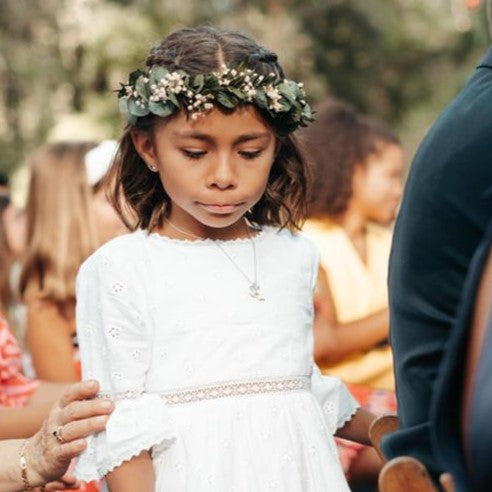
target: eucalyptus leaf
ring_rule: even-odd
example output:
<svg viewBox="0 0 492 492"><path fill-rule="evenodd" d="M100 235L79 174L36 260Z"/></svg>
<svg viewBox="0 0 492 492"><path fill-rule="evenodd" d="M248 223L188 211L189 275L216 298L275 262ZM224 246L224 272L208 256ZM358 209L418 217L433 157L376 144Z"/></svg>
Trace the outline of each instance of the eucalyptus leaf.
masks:
<svg viewBox="0 0 492 492"><path fill-rule="evenodd" d="M161 117L167 117L174 113L174 108L169 103L161 102L158 103L150 101L152 102L149 102L149 110L151 113Z"/></svg>
<svg viewBox="0 0 492 492"><path fill-rule="evenodd" d="M296 99L296 90L290 85L286 83L281 83L283 84L279 84L278 89L281 94L287 99L288 99L290 103L294 103Z"/></svg>
<svg viewBox="0 0 492 492"><path fill-rule="evenodd" d="M135 100L133 97L128 100L128 105L129 113L138 117L143 116L147 116L145 115L149 114L149 110L147 106L141 107L137 105Z"/></svg>
<svg viewBox="0 0 492 492"><path fill-rule="evenodd" d="M151 71L149 77L149 81L150 85L159 83L161 79L166 77L165 76L169 73L168 71L165 67L159 66L154 66Z"/></svg>
<svg viewBox="0 0 492 492"><path fill-rule="evenodd" d="M145 76L141 76L136 80L135 85L135 89L139 95L144 97L147 98L149 94L148 93L149 89L148 86L144 80Z"/></svg>
<svg viewBox="0 0 492 492"><path fill-rule="evenodd" d="M179 102L175 94L173 93L169 93L168 95L169 99L176 108L179 108L180 106Z"/></svg>
<svg viewBox="0 0 492 492"><path fill-rule="evenodd" d="M254 98L254 99L260 108L266 108L269 106L268 105L265 93L264 94L263 90L257 90L255 95Z"/></svg>
<svg viewBox="0 0 492 492"><path fill-rule="evenodd" d="M128 99L125 97L123 96L119 98L119 108L121 112L129 114L128 102Z"/></svg>
<svg viewBox="0 0 492 492"><path fill-rule="evenodd" d="M203 74L199 74L195 76L193 80L193 87L195 88L196 92L200 92L202 89L204 85L205 79Z"/></svg>
<svg viewBox="0 0 492 492"><path fill-rule="evenodd" d="M245 93L241 90L238 88L233 87L229 87L228 90L228 91L236 96L239 100L243 101L248 98L247 97Z"/></svg>
<svg viewBox="0 0 492 492"><path fill-rule="evenodd" d="M234 109L235 107L234 103L231 100L227 95L222 92L218 92L216 96L216 99L218 103L227 108Z"/></svg>
<svg viewBox="0 0 492 492"><path fill-rule="evenodd" d="M143 72L140 70L136 70L131 73L129 77L129 85L134 85L136 81L144 72Z"/></svg>

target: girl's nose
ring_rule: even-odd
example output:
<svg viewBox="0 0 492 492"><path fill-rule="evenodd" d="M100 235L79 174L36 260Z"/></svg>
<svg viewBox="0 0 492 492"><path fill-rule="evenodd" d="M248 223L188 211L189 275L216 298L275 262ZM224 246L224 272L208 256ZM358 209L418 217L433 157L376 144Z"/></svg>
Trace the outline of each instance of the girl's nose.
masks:
<svg viewBox="0 0 492 492"><path fill-rule="evenodd" d="M217 156L217 158L214 162L210 164L207 180L207 186L223 190L226 189L236 188L238 183L238 179L236 167L229 156Z"/></svg>

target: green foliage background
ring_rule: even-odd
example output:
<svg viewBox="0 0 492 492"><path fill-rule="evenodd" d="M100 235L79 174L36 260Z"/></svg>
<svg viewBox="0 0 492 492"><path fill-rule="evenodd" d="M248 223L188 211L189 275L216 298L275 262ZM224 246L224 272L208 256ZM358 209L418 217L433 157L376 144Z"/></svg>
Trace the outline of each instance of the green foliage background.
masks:
<svg viewBox="0 0 492 492"><path fill-rule="evenodd" d="M440 109L459 89L489 45L484 10L468 10L463 0L196 0L11 0L0 0L0 170L11 172L23 163L28 154L49 138L104 138L117 136L122 124L114 91L132 70L141 67L149 47L172 29L202 23L226 25L247 32L278 53L289 77L304 81L313 103L329 95L348 99L365 111L377 114L395 125L411 149Z"/></svg>

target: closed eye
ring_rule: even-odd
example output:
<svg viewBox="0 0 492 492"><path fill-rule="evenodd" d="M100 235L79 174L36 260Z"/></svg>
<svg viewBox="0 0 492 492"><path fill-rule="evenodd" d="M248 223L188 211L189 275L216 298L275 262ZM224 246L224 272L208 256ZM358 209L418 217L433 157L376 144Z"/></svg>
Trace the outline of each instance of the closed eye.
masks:
<svg viewBox="0 0 492 492"><path fill-rule="evenodd" d="M207 152L205 151L196 151L185 149L181 149L182 153L187 157L194 160L199 159L205 155L206 155Z"/></svg>
<svg viewBox="0 0 492 492"><path fill-rule="evenodd" d="M243 157L247 159L254 159L260 156L260 155L263 151L263 149L258 149L260 150L250 151L239 151L239 154Z"/></svg>

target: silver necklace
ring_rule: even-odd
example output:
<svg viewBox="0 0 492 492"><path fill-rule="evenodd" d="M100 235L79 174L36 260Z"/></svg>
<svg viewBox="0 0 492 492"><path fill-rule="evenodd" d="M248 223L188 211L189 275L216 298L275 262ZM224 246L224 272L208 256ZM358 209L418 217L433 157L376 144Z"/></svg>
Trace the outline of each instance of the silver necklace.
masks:
<svg viewBox="0 0 492 492"><path fill-rule="evenodd" d="M249 285L249 295L253 298L259 301L264 301L265 299L261 294L260 287L257 275L257 262L256 245L254 239L250 234L248 222L244 219L248 238L252 245L254 265L254 279L252 280L239 266L221 244L215 240L211 240L214 245L222 252L241 275L245 278ZM194 239L202 240L206 238L195 235L184 230L173 224L170 220L166 219L166 222L176 231L184 235Z"/></svg>

